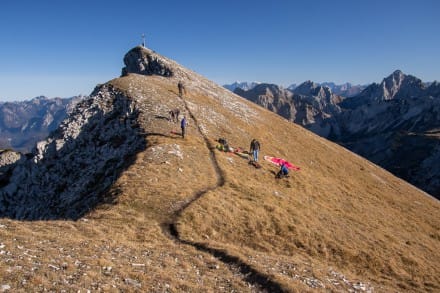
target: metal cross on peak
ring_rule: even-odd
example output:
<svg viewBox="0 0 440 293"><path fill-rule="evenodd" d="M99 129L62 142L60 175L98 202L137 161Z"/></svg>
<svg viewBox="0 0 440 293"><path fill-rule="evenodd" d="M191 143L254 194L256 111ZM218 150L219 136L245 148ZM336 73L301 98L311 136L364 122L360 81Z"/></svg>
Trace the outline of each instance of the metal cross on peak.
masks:
<svg viewBox="0 0 440 293"><path fill-rule="evenodd" d="M142 45L141 43L142 47L145 47L145 34L142 34Z"/></svg>

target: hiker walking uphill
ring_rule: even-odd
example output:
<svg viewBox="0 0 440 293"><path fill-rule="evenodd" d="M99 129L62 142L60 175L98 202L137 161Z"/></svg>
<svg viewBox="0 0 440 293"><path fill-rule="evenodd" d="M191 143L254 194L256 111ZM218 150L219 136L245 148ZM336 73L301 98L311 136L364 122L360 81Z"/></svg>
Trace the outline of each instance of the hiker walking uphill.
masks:
<svg viewBox="0 0 440 293"><path fill-rule="evenodd" d="M254 139L251 141L250 148L250 152L253 156L253 160L254 162L258 162L258 157L260 148L260 144L258 140Z"/></svg>
<svg viewBox="0 0 440 293"><path fill-rule="evenodd" d="M186 91L185 87L181 81L179 81L178 84L179 97L183 97L183 93L184 94L186 95Z"/></svg>
<svg viewBox="0 0 440 293"><path fill-rule="evenodd" d="M175 122L177 123L179 120L180 111L177 107L176 109L170 110L169 113L170 117L170 121Z"/></svg>
<svg viewBox="0 0 440 293"><path fill-rule="evenodd" d="M187 121L185 116L184 116L181 121L181 127L182 133L181 131L182 138L185 138L185 132L187 125Z"/></svg>

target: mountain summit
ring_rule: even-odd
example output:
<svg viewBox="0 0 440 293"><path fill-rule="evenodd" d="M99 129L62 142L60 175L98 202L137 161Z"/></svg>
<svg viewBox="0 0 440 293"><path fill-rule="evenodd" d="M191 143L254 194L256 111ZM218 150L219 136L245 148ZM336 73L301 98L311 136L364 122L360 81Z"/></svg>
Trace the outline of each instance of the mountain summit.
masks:
<svg viewBox="0 0 440 293"><path fill-rule="evenodd" d="M19 160L7 181L2 181L0 193L1 287L16 291L94 290L98 291L191 292L289 292L334 291L379 292L402 291L423 292L440 290L440 231L439 203L421 191L362 158L242 98L171 60L145 48L135 48L136 57L122 77L114 79L96 88L90 98L79 103L60 128L39 144L35 152L27 158ZM219 151L216 146L218 138L226 138L231 146L246 150L253 137L261 142L260 170L248 163L247 154ZM274 179L279 167L263 159L264 155L281 157L300 167L300 171L290 171L290 178ZM180 125L169 119L169 111L178 108L188 120L187 136L180 138ZM178 96L177 82L185 83L186 95Z"/></svg>
<svg viewBox="0 0 440 293"><path fill-rule="evenodd" d="M125 76L130 73L134 73L146 75L158 75L167 77L171 77L173 74L172 68L170 66L167 61L162 58L153 51L147 48L141 46L137 46L129 51L124 57L124 64L126 65L122 70L122 76Z"/></svg>
<svg viewBox="0 0 440 293"><path fill-rule="evenodd" d="M423 96L426 91L426 87L421 80L411 75L405 75L401 70L396 70L389 76L383 79L383 80L380 84L374 83L365 88L359 95L346 99L343 104L343 107L350 108L354 108L365 103L380 101L387 101L395 99L406 99Z"/></svg>
<svg viewBox="0 0 440 293"><path fill-rule="evenodd" d="M424 88L424 86L420 79L414 78L416 77L409 75L405 75L401 70L397 70L388 77L384 79L380 86L383 90L382 96L383 96L385 100L402 97L402 98L414 96L418 95Z"/></svg>

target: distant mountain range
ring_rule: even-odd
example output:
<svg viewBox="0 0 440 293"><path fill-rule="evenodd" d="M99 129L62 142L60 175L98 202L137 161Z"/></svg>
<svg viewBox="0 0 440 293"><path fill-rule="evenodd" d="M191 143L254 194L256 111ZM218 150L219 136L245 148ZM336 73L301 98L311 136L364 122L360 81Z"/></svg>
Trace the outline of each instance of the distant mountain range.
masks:
<svg viewBox="0 0 440 293"><path fill-rule="evenodd" d="M12 149L26 153L31 151L37 141L45 139L51 131L55 130L77 102L83 98L82 96L67 98L49 98L41 96L28 101L12 102L0 102L0 149Z"/></svg>
<svg viewBox="0 0 440 293"><path fill-rule="evenodd" d="M273 84L260 84L252 89L246 91L236 87L234 92L322 136L340 144L389 170L393 173L439 198L440 198L440 88L439 82L425 83L415 77L397 70L380 83L374 83L366 87L358 94L352 97L339 95L332 91L333 84L319 84L307 81L292 89L286 89ZM344 89L340 87L338 91Z"/></svg>
<svg viewBox="0 0 440 293"><path fill-rule="evenodd" d="M323 83L316 83L317 85L330 88L334 94L339 95L346 97L351 97L356 95L360 93L364 89L369 85L353 85L350 83L346 83L338 85L333 82L325 82ZM232 91L238 88L246 91L252 89L256 86L260 84L264 84L266 83L254 82L233 82L235 83L223 85L224 87ZM287 87L288 90L294 91L298 84L292 84Z"/></svg>
<svg viewBox="0 0 440 293"><path fill-rule="evenodd" d="M259 84L261 84L258 82L242 82L236 81L235 83L229 84L223 86L231 91L233 91L237 88L239 88L243 90L248 90L252 89Z"/></svg>
<svg viewBox="0 0 440 293"><path fill-rule="evenodd" d="M346 83L338 85L332 82L325 82L318 85L325 86L326 86L330 88L334 94L339 95L346 97L351 97L355 96L365 89L368 85L354 85L350 83Z"/></svg>

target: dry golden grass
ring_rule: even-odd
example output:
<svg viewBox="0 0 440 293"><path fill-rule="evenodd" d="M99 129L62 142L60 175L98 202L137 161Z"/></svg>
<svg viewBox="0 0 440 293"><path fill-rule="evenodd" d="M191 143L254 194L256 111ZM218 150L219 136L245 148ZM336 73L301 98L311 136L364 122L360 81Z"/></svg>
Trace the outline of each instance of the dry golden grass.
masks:
<svg viewBox="0 0 440 293"><path fill-rule="evenodd" d="M0 254L0 286L7 283L13 291L80 290L159 292L256 292L265 288L246 277L240 269L240 264L269 278L283 290L293 292L331 291L344 292L350 290L384 292L406 291L417 292L440 291L440 223L439 202L362 158L238 97L229 96L248 109L245 116L220 99L228 93L219 89L220 97L215 97L201 85L188 81L188 94L183 101L177 97L177 79L130 75L109 82L135 101L141 111L140 122L145 132L148 148L139 154L110 190L108 194L117 194L116 204L103 204L80 221L23 222L5 219L0 219ZM226 137L232 146L248 148L252 138L258 138L262 144L261 159L262 169L254 169L243 157L214 150L215 138ZM302 168L300 172L291 172L290 178L278 180L274 178L278 168L262 159L266 154L285 158ZM183 139L173 133L180 131L179 125L162 118L171 108L185 109L190 123L187 138ZM174 223L180 240L175 238L169 225ZM228 262L213 251L236 260Z"/></svg>

